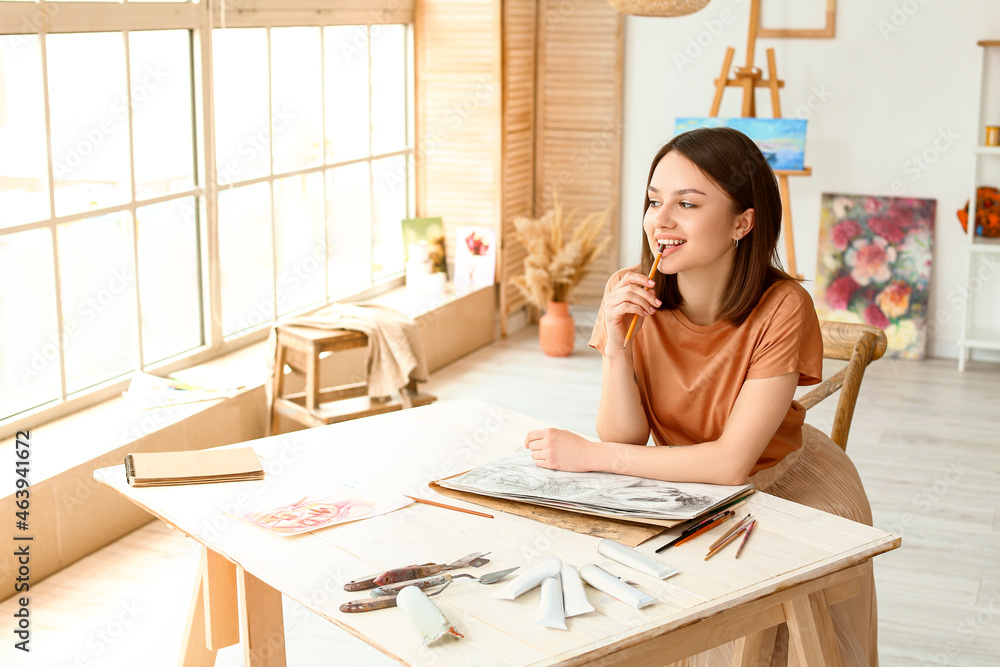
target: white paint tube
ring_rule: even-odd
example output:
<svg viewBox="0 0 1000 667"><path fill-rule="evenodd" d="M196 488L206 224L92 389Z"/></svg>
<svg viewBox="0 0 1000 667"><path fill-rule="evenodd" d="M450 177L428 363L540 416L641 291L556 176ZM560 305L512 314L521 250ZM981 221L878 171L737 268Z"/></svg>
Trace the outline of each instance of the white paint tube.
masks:
<svg viewBox="0 0 1000 667"><path fill-rule="evenodd" d="M559 574L545 578L541 583L540 616L536 623L543 626L558 629L567 630L564 613L562 587Z"/></svg>
<svg viewBox="0 0 1000 667"><path fill-rule="evenodd" d="M498 599L513 599L538 585L547 577L559 574L562 567L559 557L551 557L526 570L513 580L509 582L502 588L493 593L490 597Z"/></svg>
<svg viewBox="0 0 1000 667"><path fill-rule="evenodd" d="M609 558L636 570L656 577L662 580L679 573L678 571L659 561L637 550L613 540L604 538L599 541L597 547L598 552Z"/></svg>
<svg viewBox="0 0 1000 667"><path fill-rule="evenodd" d="M638 609L658 601L657 599L623 582L595 564L585 564L580 569L580 574L583 580L605 593Z"/></svg>
<svg viewBox="0 0 1000 667"><path fill-rule="evenodd" d="M566 618L594 611L594 607L589 602L579 573L573 565L566 565L562 569L561 578L564 612Z"/></svg>
<svg viewBox="0 0 1000 667"><path fill-rule="evenodd" d="M443 614L421 589L415 586L407 586L400 591L397 596L397 606L408 616L422 636L422 645L427 646L437 641L446 635L462 638L462 634L458 633L449 623Z"/></svg>

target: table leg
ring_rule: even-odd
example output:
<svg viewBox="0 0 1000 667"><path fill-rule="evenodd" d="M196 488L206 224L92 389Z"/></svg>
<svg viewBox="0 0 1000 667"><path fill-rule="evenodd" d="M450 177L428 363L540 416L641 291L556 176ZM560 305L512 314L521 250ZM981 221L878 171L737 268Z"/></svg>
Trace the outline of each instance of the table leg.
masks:
<svg viewBox="0 0 1000 667"><path fill-rule="evenodd" d="M248 667L286 667L286 662L281 593L242 569L237 568L237 576L240 606L240 626L243 643L244 661Z"/></svg>
<svg viewBox="0 0 1000 667"><path fill-rule="evenodd" d="M179 667L214 667L217 651L208 648L206 633L205 600L205 577L206 559L202 558L191 601L184 635L179 663Z"/></svg>
<svg viewBox="0 0 1000 667"><path fill-rule="evenodd" d="M840 667L842 664L836 637L826 598L825 592L821 590L808 595L795 598L782 605L788 627L790 643L789 650L790 655L794 654L800 664L825 667Z"/></svg>
<svg viewBox="0 0 1000 667"><path fill-rule="evenodd" d="M237 576L236 565L216 552L203 548L203 578L206 641L209 649L216 650L239 643L240 639L240 632L237 596Z"/></svg>
<svg viewBox="0 0 1000 667"><path fill-rule="evenodd" d="M731 667L770 667L776 637L779 626L776 625L736 640L731 663Z"/></svg>

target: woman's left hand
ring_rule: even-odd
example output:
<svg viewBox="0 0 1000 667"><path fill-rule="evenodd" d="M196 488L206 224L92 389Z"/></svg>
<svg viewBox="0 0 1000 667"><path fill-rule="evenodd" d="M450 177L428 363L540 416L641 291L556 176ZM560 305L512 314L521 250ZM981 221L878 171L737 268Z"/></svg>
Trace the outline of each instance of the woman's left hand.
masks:
<svg viewBox="0 0 1000 667"><path fill-rule="evenodd" d="M590 462L598 444L564 430L551 428L530 431L526 436L525 447L530 450L536 466L549 469L576 472L588 472L595 469Z"/></svg>

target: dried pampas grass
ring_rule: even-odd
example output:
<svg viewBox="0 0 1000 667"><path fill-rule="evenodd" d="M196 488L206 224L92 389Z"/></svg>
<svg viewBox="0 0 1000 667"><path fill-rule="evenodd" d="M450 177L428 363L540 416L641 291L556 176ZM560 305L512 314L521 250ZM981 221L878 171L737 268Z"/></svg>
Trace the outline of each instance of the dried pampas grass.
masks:
<svg viewBox="0 0 1000 667"><path fill-rule="evenodd" d="M515 236L526 248L527 256L524 261L524 273L509 280L531 303L541 310L545 309L550 301L567 302L572 290L581 280L589 263L604 251L610 239L597 240L606 224L610 206L602 212L589 215L578 224L574 224L575 210L564 217L557 193L553 192L553 209L536 219L520 217L514 220Z"/></svg>

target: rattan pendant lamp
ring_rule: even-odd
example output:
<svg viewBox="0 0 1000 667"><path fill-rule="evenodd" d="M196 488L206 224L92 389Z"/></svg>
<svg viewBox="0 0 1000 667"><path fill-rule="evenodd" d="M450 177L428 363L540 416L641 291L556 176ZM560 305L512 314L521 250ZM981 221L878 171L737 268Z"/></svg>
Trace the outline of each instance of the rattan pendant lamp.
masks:
<svg viewBox="0 0 1000 667"><path fill-rule="evenodd" d="M706 6L710 0L609 0L609 4L618 11L627 14L642 16L670 17L687 15L695 12Z"/></svg>

